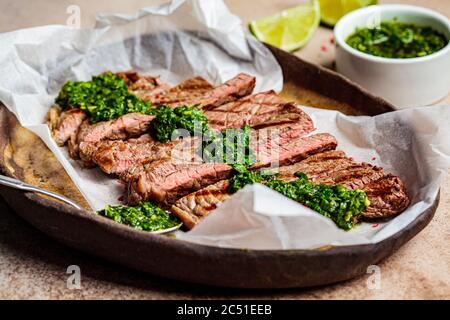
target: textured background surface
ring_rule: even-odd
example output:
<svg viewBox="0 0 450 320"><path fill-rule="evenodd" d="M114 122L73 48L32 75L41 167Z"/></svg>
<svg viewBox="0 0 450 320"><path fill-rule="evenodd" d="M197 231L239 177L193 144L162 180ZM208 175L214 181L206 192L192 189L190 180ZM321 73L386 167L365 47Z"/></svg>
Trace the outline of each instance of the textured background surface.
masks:
<svg viewBox="0 0 450 320"><path fill-rule="evenodd" d="M329 287L295 290L271 291L248 291L212 288L179 283L154 277L112 265L69 249L48 238L19 218L0 200L0 299L127 299L156 299L225 298L290 299L429 299L450 298L450 250L448 245L450 238L450 175L442 187L441 202L435 218L429 226L394 255L379 265L381 269L381 288L377 290L368 290L367 283L369 275ZM80 5L82 27L93 26L95 12L102 11L131 13L141 7L163 1L123 0L0 0L0 32L48 24L65 24L67 19L66 8L72 4ZM265 16L300 3L303 0L225 0L233 12L241 17L245 22ZM330 67L334 58L334 51L330 42L331 30L321 27L310 43L296 54L302 58ZM434 0L385 1L381 3L408 3L432 8L450 17L450 0ZM66 270L69 265L78 265L81 269L81 290L69 290L66 286L67 275ZM450 96L440 103L450 104ZM321 51L323 45L328 48Z"/></svg>

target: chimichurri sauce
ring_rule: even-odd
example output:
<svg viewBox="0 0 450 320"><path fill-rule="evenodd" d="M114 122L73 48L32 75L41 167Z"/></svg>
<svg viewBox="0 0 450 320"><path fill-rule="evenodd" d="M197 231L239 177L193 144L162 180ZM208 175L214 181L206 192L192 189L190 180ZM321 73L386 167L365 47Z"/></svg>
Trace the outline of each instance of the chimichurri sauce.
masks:
<svg viewBox="0 0 450 320"><path fill-rule="evenodd" d="M87 113L92 124L101 121L105 121L118 118L125 114L135 112L149 114L152 110L151 104L144 101L129 91L124 79L111 72L106 72L100 75L95 76L89 81L69 81L65 83L55 101L63 110L71 108L79 108Z"/></svg>
<svg viewBox="0 0 450 320"><path fill-rule="evenodd" d="M430 27L417 25L408 23L404 23L394 20L390 21L382 22L379 28L359 28L351 35L347 38L346 43L358 51L375 56L398 59L404 59L422 57L435 53L446 47L449 42L445 35L437 31Z"/></svg>
<svg viewBox="0 0 450 320"><path fill-rule="evenodd" d="M127 225L140 230L149 231L157 231L171 228L180 224L180 221L175 217L169 214L157 206L149 202L143 202L138 205L133 207L123 206L107 206L102 210L98 211L97 214L113 220L119 223Z"/></svg>
<svg viewBox="0 0 450 320"><path fill-rule="evenodd" d="M366 194L361 190L349 190L341 185L327 185L315 184L310 181L306 174L299 172L295 174L298 179L294 181L288 182L277 180L270 176L261 173L246 171L242 170L229 181L228 193L233 193L248 184L257 183L263 183L268 187L280 193L289 198L306 206L328 218L332 219L340 229L351 230L357 223L363 211L371 204Z"/></svg>

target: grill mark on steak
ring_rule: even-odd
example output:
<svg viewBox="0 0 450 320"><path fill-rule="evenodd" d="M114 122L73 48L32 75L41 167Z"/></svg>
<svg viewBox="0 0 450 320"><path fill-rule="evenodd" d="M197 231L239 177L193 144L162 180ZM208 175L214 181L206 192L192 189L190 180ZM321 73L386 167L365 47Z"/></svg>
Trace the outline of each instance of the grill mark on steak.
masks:
<svg viewBox="0 0 450 320"><path fill-rule="evenodd" d="M129 180L128 191L128 200L130 204L135 204L141 201L152 200L168 205L187 194L224 179L231 177L233 173L232 167L226 164L218 163L178 162L171 159L151 162L144 172L140 172ZM260 146L259 149L265 151L262 155L257 153L257 161L255 165L251 167L251 171L276 164L285 165L290 164L305 158L311 154L333 149L336 147L337 143L334 137L328 134L318 134L308 137L298 138L292 139L287 145L280 147L280 154L272 152L273 147L265 148ZM268 142L263 140L258 143L266 144Z"/></svg>
<svg viewBox="0 0 450 320"><path fill-rule="evenodd" d="M174 107L180 105L197 105L205 109L210 109L238 99L249 94L253 91L256 81L254 77L242 73L215 88L204 79L200 77L196 77L185 81L181 84L173 88L165 95L154 103L158 104L162 104Z"/></svg>
<svg viewBox="0 0 450 320"><path fill-rule="evenodd" d="M372 204L363 212L363 219L383 218L390 217L400 214L409 206L410 200L406 193L403 183L400 178L386 172L381 168L365 163L356 163L346 157L345 153L341 151L328 151L310 157L293 165L279 168L277 179L284 181L292 181L298 179L293 175L297 172L303 172L316 183L323 184L341 184L352 190L359 189L365 191ZM220 204L231 197L227 192L227 179L179 199L171 206L170 211L184 222L187 228L191 229ZM332 165L338 162L337 166Z"/></svg>
<svg viewBox="0 0 450 320"><path fill-rule="evenodd" d="M271 91L248 96L233 102L224 105L209 111L205 111L205 116L208 118L210 127L219 130L225 128L240 128L246 124L255 129L261 129L274 126L285 127L300 126L304 128L304 134L314 131L314 127L311 119L303 110L293 103L286 103L272 91Z"/></svg>

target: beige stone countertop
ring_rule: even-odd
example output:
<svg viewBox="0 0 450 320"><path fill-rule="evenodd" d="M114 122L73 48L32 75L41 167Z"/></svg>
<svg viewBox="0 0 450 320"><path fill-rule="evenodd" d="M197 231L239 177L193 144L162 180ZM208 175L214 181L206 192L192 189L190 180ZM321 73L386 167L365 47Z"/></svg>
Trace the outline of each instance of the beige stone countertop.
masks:
<svg viewBox="0 0 450 320"><path fill-rule="evenodd" d="M148 275L114 265L78 252L59 244L32 227L20 218L0 199L0 299L214 299L393 299L450 299L450 175L442 186L441 201L435 217L428 227L387 260L379 264L381 271L381 288L370 290L367 285L369 275L339 284L319 288L280 290L239 290L214 288L181 283ZM78 5L81 10L82 27L92 27L95 13L101 11L131 13L142 7L162 2L149 0L0 0L0 32L48 24L65 24L68 17L66 10L69 5ZM286 8L299 4L303 0L225 0L233 13L239 15L244 22L269 15ZM334 49L322 52L319 47L330 38L331 30L321 27L309 44L296 54L304 59L331 67L334 57ZM432 8L450 17L450 1L434 0L384 1L380 3L406 3ZM66 271L69 265L78 265L81 269L81 290L69 290L66 285L68 275ZM450 104L450 95L440 104Z"/></svg>

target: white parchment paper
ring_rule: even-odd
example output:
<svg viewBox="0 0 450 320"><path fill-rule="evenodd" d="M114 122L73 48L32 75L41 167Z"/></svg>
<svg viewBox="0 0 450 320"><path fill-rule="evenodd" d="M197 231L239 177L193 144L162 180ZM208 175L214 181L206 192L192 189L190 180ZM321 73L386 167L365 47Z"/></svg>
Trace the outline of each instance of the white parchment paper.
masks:
<svg viewBox="0 0 450 320"><path fill-rule="evenodd" d="M238 18L230 13L222 1L198 0L178 0L162 6L143 9L133 16L104 14L99 16L95 29L78 30L63 26L47 26L0 34L0 99L18 118L21 124L38 134L58 158L95 211L107 204L119 204L118 198L125 192L123 186L96 169L85 169L69 158L65 149L56 146L44 121L45 115L62 85L66 80L85 80L106 70L119 71L134 69L146 74L161 75L163 79L173 84L199 74L215 84L222 83L242 71L257 76L257 91L283 88L281 70L275 59L265 47L246 35ZM249 186L233 196L190 233L177 232L178 239L217 246L259 249L308 249L330 244L339 245L373 243L383 240L405 227L432 204L450 165L450 107L437 107L409 109L374 117L347 117L337 112L304 108L312 117L319 132L329 132L336 136L340 148L356 160L374 163L400 176L406 184L412 203L409 209L398 217L386 223L376 225L362 224L349 233L337 228L333 222L261 185Z"/></svg>

